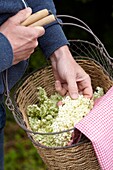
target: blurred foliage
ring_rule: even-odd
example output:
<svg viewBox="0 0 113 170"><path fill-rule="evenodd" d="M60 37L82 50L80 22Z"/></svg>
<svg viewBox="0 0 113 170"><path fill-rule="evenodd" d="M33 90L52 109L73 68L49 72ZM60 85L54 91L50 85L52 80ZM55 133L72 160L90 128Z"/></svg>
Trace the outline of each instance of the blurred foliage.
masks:
<svg viewBox="0 0 113 170"><path fill-rule="evenodd" d="M113 55L113 1L83 0L54 0L56 8L57 8L57 14L62 14L71 15L76 17L82 20L92 29L95 34L101 41L105 46L108 52L112 57ZM8 112L7 117L7 122L5 130L5 170L45 170L46 168L42 160L34 147L24 131L17 125L11 113L7 111ZM37 47L35 51L32 55L29 61L29 66L25 74L26 75L27 75L36 69L37 69L43 66L47 65L47 61L43 55L42 50L38 48ZM64 26L63 28L66 35L68 39L86 39L88 38L87 33L71 26L67 27ZM68 22L68 20L62 19L63 22ZM93 37L91 37L92 41ZM75 22L74 19L73 22Z"/></svg>
<svg viewBox="0 0 113 170"><path fill-rule="evenodd" d="M46 170L46 167L38 154L36 149L31 142L24 131L16 124L15 123L13 118L11 122L7 121L6 127L5 130L5 170Z"/></svg>
<svg viewBox="0 0 113 170"><path fill-rule="evenodd" d="M26 72L29 73L33 71L42 67L46 66L49 62L44 56L40 48L38 47L37 47L34 52L31 56L29 62L29 66Z"/></svg>

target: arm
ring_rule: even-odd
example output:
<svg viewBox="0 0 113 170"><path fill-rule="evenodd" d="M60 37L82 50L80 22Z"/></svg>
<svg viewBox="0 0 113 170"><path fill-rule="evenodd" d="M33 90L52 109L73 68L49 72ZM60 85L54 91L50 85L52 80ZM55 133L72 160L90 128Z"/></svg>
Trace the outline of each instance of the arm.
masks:
<svg viewBox="0 0 113 170"><path fill-rule="evenodd" d="M78 93L82 93L85 96L91 98L92 96L92 90L91 81L89 76L76 62L73 58L71 54L67 45L69 44L60 25L56 22L54 22L46 27L46 31L44 35L40 39L39 37L39 42L43 52L46 57L50 57L56 82L55 81L56 90L62 95L68 94L73 98L77 98L78 94ZM52 11L52 13L56 15L56 10L54 4L52 0L37 0L33 2L32 0L28 0L28 5L30 5L32 9L33 7L33 12L35 12L42 9L47 8L47 9Z"/></svg>
<svg viewBox="0 0 113 170"><path fill-rule="evenodd" d="M13 53L11 45L6 37L1 33L0 34L0 72L1 72L10 67L12 63L13 57Z"/></svg>

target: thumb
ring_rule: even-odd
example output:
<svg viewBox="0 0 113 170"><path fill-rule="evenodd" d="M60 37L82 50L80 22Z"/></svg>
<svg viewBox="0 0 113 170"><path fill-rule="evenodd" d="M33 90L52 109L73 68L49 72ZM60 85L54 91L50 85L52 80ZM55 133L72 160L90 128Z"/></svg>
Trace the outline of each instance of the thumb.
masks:
<svg viewBox="0 0 113 170"><path fill-rule="evenodd" d="M67 82L68 84L68 90L70 95L72 99L76 99L78 96L78 88L76 82L76 80L72 77L71 76Z"/></svg>
<svg viewBox="0 0 113 170"><path fill-rule="evenodd" d="M22 10L20 10L17 14L12 17L11 18L11 19L14 23L19 24L21 23L31 15L32 11L33 10L29 7L27 8L26 8Z"/></svg>

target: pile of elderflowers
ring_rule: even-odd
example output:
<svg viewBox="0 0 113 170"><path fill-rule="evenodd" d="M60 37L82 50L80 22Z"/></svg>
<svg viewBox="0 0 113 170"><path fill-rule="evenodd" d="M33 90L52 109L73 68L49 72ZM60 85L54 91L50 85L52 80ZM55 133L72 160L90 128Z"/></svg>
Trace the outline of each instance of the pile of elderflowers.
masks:
<svg viewBox="0 0 113 170"><path fill-rule="evenodd" d="M99 87L97 87L95 92L93 94L93 98L91 99L86 98L82 95L78 95L80 96L78 98L74 100L72 99L68 96L62 97L57 93L48 97L46 92L42 87L38 87L37 90L37 94L39 102L38 104L29 105L27 108L27 113L29 124L32 130L36 132L48 133L53 132L58 132L73 128L75 124L79 122L82 118L88 114L93 107L94 105L94 100L104 95L103 89ZM33 136L35 140L46 146L66 146L68 142L69 142L71 137L72 131L67 131L69 132L64 132L59 134L49 135L42 135L36 134ZM58 105L58 103L60 100L62 104Z"/></svg>

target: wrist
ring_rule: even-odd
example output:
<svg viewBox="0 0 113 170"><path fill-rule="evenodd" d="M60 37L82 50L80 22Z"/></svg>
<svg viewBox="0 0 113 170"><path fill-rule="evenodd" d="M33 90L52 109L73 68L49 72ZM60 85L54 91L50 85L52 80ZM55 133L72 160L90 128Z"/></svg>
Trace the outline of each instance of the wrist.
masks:
<svg viewBox="0 0 113 170"><path fill-rule="evenodd" d="M53 59L57 61L61 59L61 58L66 56L70 54L70 53L69 49L67 45L65 45L61 47L54 51L54 52L51 56L50 58L52 62Z"/></svg>

